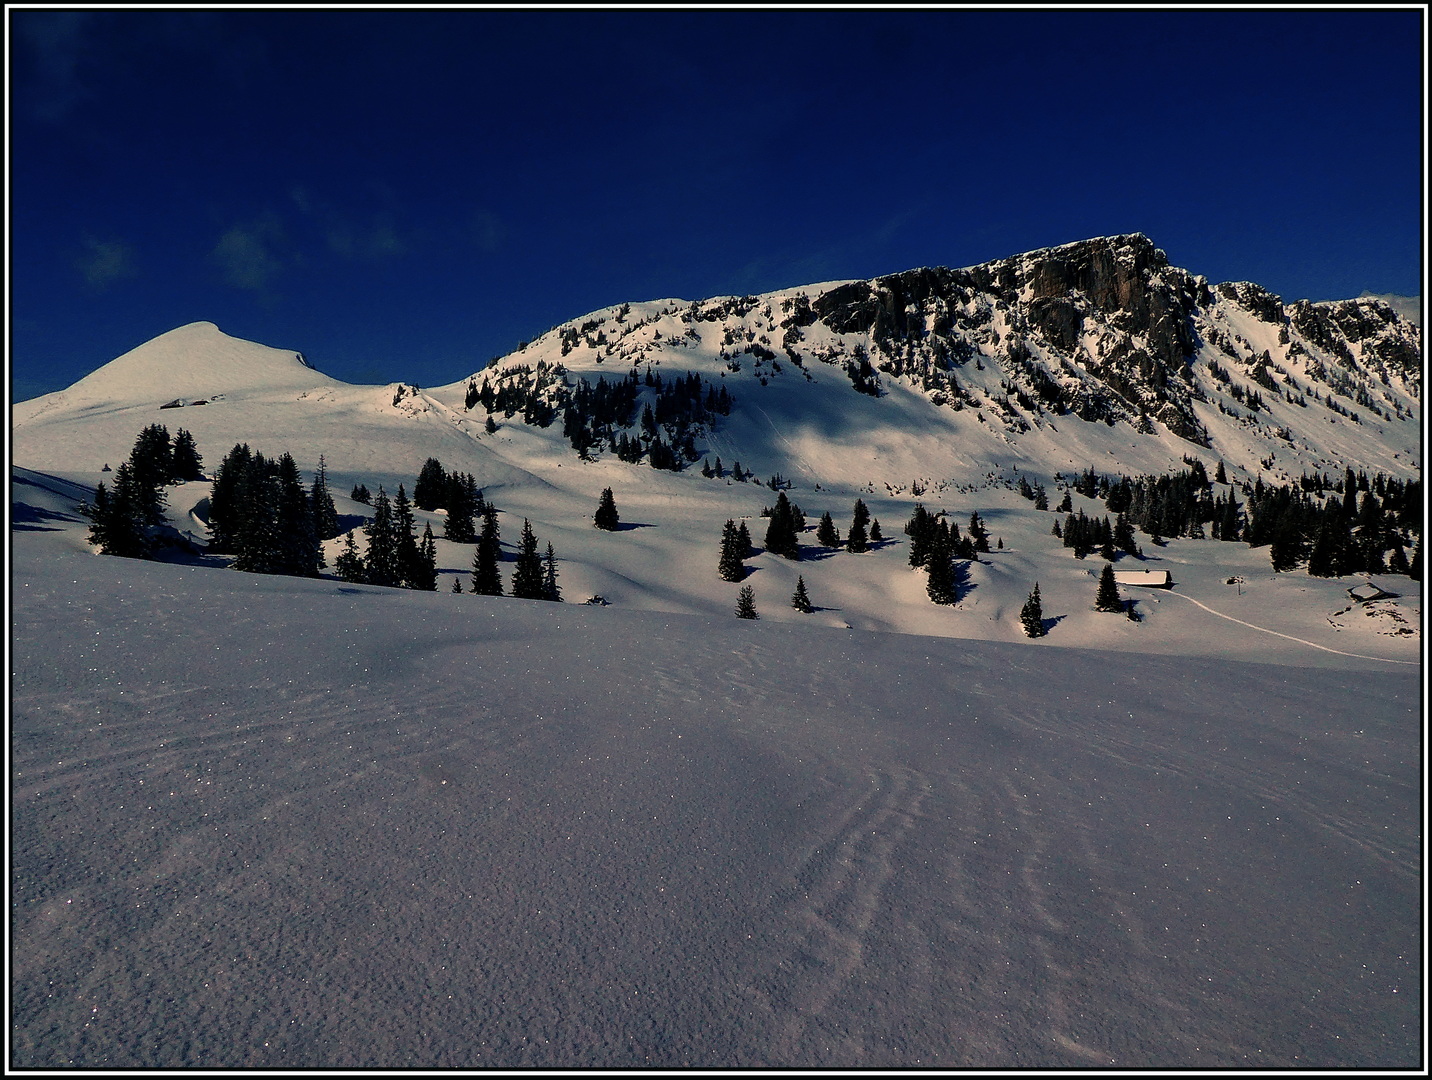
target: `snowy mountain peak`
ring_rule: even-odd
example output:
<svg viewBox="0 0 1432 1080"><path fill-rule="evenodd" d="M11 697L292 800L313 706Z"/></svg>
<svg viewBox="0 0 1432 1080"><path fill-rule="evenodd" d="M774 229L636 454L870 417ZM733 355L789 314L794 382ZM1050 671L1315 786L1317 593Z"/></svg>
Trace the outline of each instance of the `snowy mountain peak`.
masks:
<svg viewBox="0 0 1432 1080"><path fill-rule="evenodd" d="M199 321L173 329L115 358L62 393L71 400L101 400L123 404L175 400L204 399L238 391L310 388L337 385L337 381L316 371L299 352L279 349L229 336L211 322Z"/></svg>

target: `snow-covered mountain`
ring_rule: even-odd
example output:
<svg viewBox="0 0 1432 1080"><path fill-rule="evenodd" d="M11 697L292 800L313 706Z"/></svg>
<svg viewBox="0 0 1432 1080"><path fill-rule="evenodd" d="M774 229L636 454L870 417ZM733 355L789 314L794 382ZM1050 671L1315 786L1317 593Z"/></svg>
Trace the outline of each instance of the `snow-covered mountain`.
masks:
<svg viewBox="0 0 1432 1080"><path fill-rule="evenodd" d="M179 328L123 355L64 391L13 406L14 463L92 487L128 454L140 429L157 422L192 433L210 471L239 442L271 457L287 451L310 474L324 457L332 491L411 487L429 457L475 481L504 510L509 543L525 517L558 552L569 599L600 594L624 606L707 614L730 613L735 589L714 574L723 521L747 518L759 544L773 493L761 483L778 475L813 523L826 510L844 527L855 498L864 499L891 539L878 557L813 557L796 563L763 554L752 564L763 618L793 618L786 601L802 575L819 609L812 621L902 632L1022 640L1017 611L1034 581L1071 616L1060 631L1068 641L1171 651L1208 649L1208 638L1167 625L1159 634L1117 627L1086 612L1089 569L1051 536L1051 519L1013 491L1021 478L1053 487L1056 475L1169 473L1197 459L1211 476L1222 462L1231 481L1284 482L1312 469L1339 476L1348 468L1414 478L1420 471L1420 331L1377 299L1289 304L1252 283L1209 284L1170 264L1145 236L1088 239L962 270L920 269L872 280L824 283L757 296L622 303L564 323L481 370L439 388L347 385L313 370L299 353L233 339L208 322ZM973 563L964 601L953 609L933 606L902 556L899 531L917 500L962 522L978 511L1004 546L999 558ZM1221 596L1222 582L1239 571L1267 573L1268 554L1236 544L1178 543L1146 552ZM171 492L177 526L203 540L205 483ZM650 526L609 534L590 527L598 494L612 487L626 523ZM439 539L441 588L471 569L472 548ZM1334 580L1322 616L1277 630L1306 638L1337 608L1341 586ZM674 468L651 468L653 436L674 455ZM603 414L596 390L625 391L625 405ZM339 510L354 524L372 511L343 499ZM1074 507L1103 515L1103 504L1076 495ZM1264 604L1290 584L1270 575Z"/></svg>
<svg viewBox="0 0 1432 1080"><path fill-rule="evenodd" d="M206 322L171 330L60 393L13 406L11 516L12 1066L23 1068L1416 1068L1422 1051L1420 583L1405 574L1331 578L1271 570L1268 547L1181 536L1118 561L1173 574L1174 589L1124 588L1136 619L1093 607L1102 558L1078 559L1055 535L1053 474L1158 472L1223 461L1233 481L1349 468L1415 477L1420 463L1420 334L1378 301L1287 305L1253 285L1205 286L1133 236L1071 245L965 270L929 270L743 298L622 304L563 325L482 371L438 389L346 385L308 368L300 354L233 339ZM80 507L151 424L191 433L210 473L236 443L326 469L341 528L353 530L375 511L344 492L413 485L428 457L475 479L500 513L506 578L523 518L556 549L563 605L447 591L471 573L476 545L437 538L437 593L333 580L340 540L329 540L325 578L231 572L229 556L205 552L211 481L167 486L167 523L201 543L162 562L95 555ZM901 527L917 502L961 525L978 512L997 547L960 568L957 604L932 604ZM760 545L775 473L809 520L799 561L762 550L744 562L761 621L733 618L739 588L716 572L723 522L741 518ZM845 530L861 497L887 536L864 553L819 546L810 534L823 510ZM1026 639L1019 611L1037 582L1047 635ZM621 510L617 532L592 527L604 488ZM1016 490L1019 478L1050 485L1049 511ZM1101 516L1104 504L1063 484L1074 510ZM790 606L799 579L815 611ZM443 509L414 515L442 534Z"/></svg>
<svg viewBox="0 0 1432 1080"><path fill-rule="evenodd" d="M217 405L201 419L192 411L181 418L226 440L225 398L265 395L272 425L234 433L235 439L282 431L299 461L345 457L334 447L305 446L306 417L343 414L362 438L396 420L444 445L432 428L454 428L481 442L486 410L466 404L472 388L514 382L561 411L578 380L615 382L634 370L671 379L691 372L726 388L736 402L731 415L703 432L696 449L756 472L826 485L906 489L915 481L965 479L1014 468L1044 477L1089 467L1112 472L1166 471L1195 456L1211 467L1220 459L1239 476L1293 477L1310 470L1416 471L1420 457L1421 330L1378 298L1290 304L1252 282L1209 283L1175 266L1143 235L1091 239L960 270L919 269L870 280L813 285L756 296L624 303L564 323L479 372L437 389L352 387L313 371L300 354L233 340L207 322L181 327L127 353L66 390L15 406L16 459L40 467L73 457L72 422L82 422L94 451L112 459L127 449L136 416L176 400Z"/></svg>
<svg viewBox="0 0 1432 1080"><path fill-rule="evenodd" d="M831 484L907 485L915 477L945 478L1011 468L1047 475L1074 467L1157 472L1180 467L1187 456L1269 478L1348 467L1394 472L1414 470L1420 452L1421 330L1377 299L1288 304L1252 282L1209 283L1175 266L1143 235L1092 239L961 270L919 269L866 281L828 283L757 296L620 305L563 324L468 380L433 392L456 407L458 391L542 365L572 378L619 377L632 367L672 375L690 371L722 380L738 398L737 415L710 444L714 451L756 470Z"/></svg>

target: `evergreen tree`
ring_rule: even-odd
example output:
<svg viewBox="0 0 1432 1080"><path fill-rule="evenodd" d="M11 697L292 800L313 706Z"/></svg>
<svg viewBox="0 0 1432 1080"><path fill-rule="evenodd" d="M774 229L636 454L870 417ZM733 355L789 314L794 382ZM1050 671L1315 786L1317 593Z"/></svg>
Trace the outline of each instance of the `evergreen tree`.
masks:
<svg viewBox="0 0 1432 1080"><path fill-rule="evenodd" d="M260 454L254 457L249 466L250 477L245 485L246 506L243 518L243 526L236 539L233 569L251 573L274 574L284 572L283 535L279 520L280 503L282 490L277 470Z"/></svg>
<svg viewBox="0 0 1432 1080"><path fill-rule="evenodd" d="M935 519L924 509L923 504L917 503L907 524L904 531L910 538L909 564L912 568L924 566L927 561L936 525Z"/></svg>
<svg viewBox="0 0 1432 1080"><path fill-rule="evenodd" d="M418 555L414 570L414 578L408 587L424 591L437 591L437 560L435 542L430 523L425 523L424 533L418 546Z"/></svg>
<svg viewBox="0 0 1432 1080"><path fill-rule="evenodd" d="M1284 516L1275 523L1270 544L1270 562L1275 572L1283 572L1292 570L1298 565L1304 555L1305 543L1297 524Z"/></svg>
<svg viewBox="0 0 1432 1080"><path fill-rule="evenodd" d="M619 524L619 515L611 488L604 488L600 497L599 504L594 515L594 524L597 529L608 531L616 531Z"/></svg>
<svg viewBox="0 0 1432 1080"><path fill-rule="evenodd" d="M278 547L275 572L294 576L317 577L320 569L325 563L309 493L303 487L299 470L291 455L285 452L276 464L276 486L275 525L278 536Z"/></svg>
<svg viewBox="0 0 1432 1080"><path fill-rule="evenodd" d="M309 499L316 532L320 541L329 540L339 535L340 531L335 506L327 485L326 462L324 456L320 455L319 467L309 494Z"/></svg>
<svg viewBox="0 0 1432 1080"><path fill-rule="evenodd" d="M364 484L359 483L354 486L350 495L351 499L365 505L371 505L371 496L369 491Z"/></svg>
<svg viewBox="0 0 1432 1080"><path fill-rule="evenodd" d="M93 521L88 536L102 554L133 558L146 558L150 552L149 540L144 529L139 523L129 494L133 486L128 463L122 463L115 475L115 487L113 492L108 491L102 482L97 486L92 503L87 512Z"/></svg>
<svg viewBox="0 0 1432 1080"><path fill-rule="evenodd" d="M474 543L477 536L475 518L478 511L477 502L478 494L474 478L469 474L448 474L442 506L447 510L443 524L444 538L455 543Z"/></svg>
<svg viewBox="0 0 1432 1080"><path fill-rule="evenodd" d="M335 560L335 570L340 580L353 583L367 583L367 577L365 563L357 548L353 531L349 531L345 536L344 547Z"/></svg>
<svg viewBox="0 0 1432 1080"><path fill-rule="evenodd" d="M803 577L798 577L798 582L791 601L791 606L796 610L802 613L811 613L814 609L808 596Z"/></svg>
<svg viewBox="0 0 1432 1080"><path fill-rule="evenodd" d="M472 591L476 595L495 596L504 595L499 565L500 559L500 545L495 509L489 514L484 514L483 530L478 540L473 562Z"/></svg>
<svg viewBox="0 0 1432 1080"><path fill-rule="evenodd" d="M392 504L393 527L397 552L399 583L403 588L420 589L425 587L426 574L417 536L415 534L415 521L412 507L404 487L401 483Z"/></svg>
<svg viewBox="0 0 1432 1080"><path fill-rule="evenodd" d="M166 499L162 489L172 481L174 472L172 447L167 427L156 424L148 426L142 430L130 454L129 463L133 472L135 504L141 526L153 526L163 524Z"/></svg>
<svg viewBox="0 0 1432 1080"><path fill-rule="evenodd" d="M392 505L381 484L373 503L374 515L364 526L367 543L364 565L366 569L367 583L380 586L397 587L402 584L402 569L399 552L399 539L393 516Z"/></svg>
<svg viewBox="0 0 1432 1080"><path fill-rule="evenodd" d="M958 602L958 598L952 554L946 535L941 531L936 534L937 538L930 548L926 562L927 578L927 594L932 602L943 605L952 605Z"/></svg>
<svg viewBox="0 0 1432 1080"><path fill-rule="evenodd" d="M562 602L561 590L557 582L557 566L553 545L547 542L544 562L543 595L544 600L555 602Z"/></svg>
<svg viewBox="0 0 1432 1080"><path fill-rule="evenodd" d="M881 530L879 520L874 518L871 528L869 540L873 543L880 543L884 541L884 537Z"/></svg>
<svg viewBox="0 0 1432 1080"><path fill-rule="evenodd" d="M516 598L540 600L544 598L544 570L541 557L538 553L536 540L528 520L524 519L523 529L519 545L519 551L514 569L511 595Z"/></svg>
<svg viewBox="0 0 1432 1080"><path fill-rule="evenodd" d="M863 500L857 499L853 508L852 523L846 539L846 550L851 553L862 553L868 551L868 524L870 517L869 512Z"/></svg>
<svg viewBox="0 0 1432 1080"><path fill-rule="evenodd" d="M412 498L413 505L422 510L431 512L445 503L448 486L448 476L440 462L435 458L429 457L424 464L416 481Z"/></svg>
<svg viewBox="0 0 1432 1080"><path fill-rule="evenodd" d="M969 538L976 553L989 553L990 549L988 532L977 512L973 512L971 516L968 528Z"/></svg>
<svg viewBox="0 0 1432 1080"><path fill-rule="evenodd" d="M740 557L744 559L754 557L755 551L746 522L743 520L738 523L737 529Z"/></svg>
<svg viewBox="0 0 1432 1080"><path fill-rule="evenodd" d="M202 459L197 450L192 434L183 428L177 430L172 447L171 462L171 482L183 482L203 479L202 468Z"/></svg>
<svg viewBox="0 0 1432 1080"><path fill-rule="evenodd" d="M734 521L729 518L724 527L718 571L722 579L731 582L740 582L746 575L746 568L744 564L744 548Z"/></svg>
<svg viewBox="0 0 1432 1080"><path fill-rule="evenodd" d="M1106 563L1100 578L1095 601L1095 610L1103 612L1121 612L1124 608L1115 579L1112 563Z"/></svg>
<svg viewBox="0 0 1432 1080"><path fill-rule="evenodd" d="M759 618L755 605L753 589L749 584L741 589L736 610L737 618L754 620Z"/></svg>
<svg viewBox="0 0 1432 1080"><path fill-rule="evenodd" d="M817 541L824 547L833 549L839 547L841 542L838 531L834 525L833 520L829 512L824 512L817 527L816 536Z"/></svg>
<svg viewBox="0 0 1432 1080"><path fill-rule="evenodd" d="M765 546L767 551L795 561L800 558L797 524L791 505L784 491L778 494L776 506L771 510L770 519L765 538Z"/></svg>
<svg viewBox="0 0 1432 1080"><path fill-rule="evenodd" d="M454 576L450 592L457 594L461 594L463 592L461 584L461 580L459 576Z"/></svg>
<svg viewBox="0 0 1432 1080"><path fill-rule="evenodd" d="M211 488L209 515L210 540L208 550L216 554L234 554L237 538L243 527L243 516L247 504L246 489L250 476L249 468L253 456L247 444L236 444L220 465Z"/></svg>
<svg viewBox="0 0 1432 1080"><path fill-rule="evenodd" d="M1021 610L1020 617L1024 631L1028 637L1035 638L1047 635L1047 630L1044 625L1042 605L1038 583L1037 582Z"/></svg>

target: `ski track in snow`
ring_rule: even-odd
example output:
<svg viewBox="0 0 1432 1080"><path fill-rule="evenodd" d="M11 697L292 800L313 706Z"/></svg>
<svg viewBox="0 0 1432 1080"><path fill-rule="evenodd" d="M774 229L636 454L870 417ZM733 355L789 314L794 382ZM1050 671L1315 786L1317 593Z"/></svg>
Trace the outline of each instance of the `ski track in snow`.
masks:
<svg viewBox="0 0 1432 1080"><path fill-rule="evenodd" d="M1191 597L1170 590L1167 595L1177 596L1216 616L1260 632L1272 635L1330 653L1360 659L1414 666L1421 666L1421 661L1409 661L1383 657L1377 657L1338 650L1247 622L1214 610L1207 605Z"/></svg>

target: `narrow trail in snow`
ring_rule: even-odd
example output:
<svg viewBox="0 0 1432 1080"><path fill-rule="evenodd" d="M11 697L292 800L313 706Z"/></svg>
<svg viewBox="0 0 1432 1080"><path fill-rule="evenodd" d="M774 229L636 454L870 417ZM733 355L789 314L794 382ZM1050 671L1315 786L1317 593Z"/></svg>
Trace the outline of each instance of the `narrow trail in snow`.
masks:
<svg viewBox="0 0 1432 1080"><path fill-rule="evenodd" d="M812 476L816 475L814 471L800 456L795 446L786 437L771 418L764 408L758 405L754 408L760 412L772 429L777 438L789 449L793 459L799 467Z"/></svg>
<svg viewBox="0 0 1432 1080"><path fill-rule="evenodd" d="M1177 596L1192 603L1210 613L1243 626L1338 655L1390 663L1417 666L1421 661L1407 661L1341 651L1252 624L1217 611L1191 597L1170 591L1169 596Z"/></svg>

